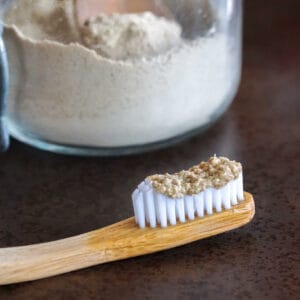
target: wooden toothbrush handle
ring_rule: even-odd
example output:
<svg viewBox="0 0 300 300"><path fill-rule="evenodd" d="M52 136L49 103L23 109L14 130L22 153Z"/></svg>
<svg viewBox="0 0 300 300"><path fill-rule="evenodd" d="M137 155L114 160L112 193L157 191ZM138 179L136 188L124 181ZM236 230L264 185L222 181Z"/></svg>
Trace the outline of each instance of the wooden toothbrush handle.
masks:
<svg viewBox="0 0 300 300"><path fill-rule="evenodd" d="M224 232L241 226L247 223L253 218L255 211L253 198L251 194L245 192L245 200L237 205L228 210L217 213L174 226L169 226L165 229L157 228L153 229L149 228L143 229L139 229L135 222L134 217L101 229L73 237L47 243L25 246L0 249L0 285L8 284L39 279L48 277L72 271L103 263L127 258L151 253L175 247Z"/></svg>
<svg viewBox="0 0 300 300"><path fill-rule="evenodd" d="M0 249L0 285L8 284L39 279L56 275L119 259L127 257L120 248L123 243L129 243L126 235L139 230L133 218L129 219L101 229L73 237L51 242L26 246L6 248Z"/></svg>

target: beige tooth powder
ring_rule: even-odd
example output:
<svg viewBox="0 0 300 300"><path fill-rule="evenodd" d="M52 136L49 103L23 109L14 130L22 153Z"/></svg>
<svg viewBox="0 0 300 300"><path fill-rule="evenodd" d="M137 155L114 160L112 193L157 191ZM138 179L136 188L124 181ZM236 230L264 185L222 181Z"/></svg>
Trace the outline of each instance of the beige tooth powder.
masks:
<svg viewBox="0 0 300 300"><path fill-rule="evenodd" d="M157 17L151 13L122 16L100 16L86 23L80 32L70 20L72 13L68 5L69 1L58 1L50 0L38 1L20 0L17 7L11 10L5 18L5 41L7 46L11 76L8 106L8 124L12 134L23 131L45 141L79 146L112 147L147 144L170 138L207 124L213 116L231 97L239 77L239 70L236 57L238 50L228 47L228 37L219 33L193 40L186 40L181 37L181 26L173 21ZM107 24L119 24L109 33Z"/></svg>
<svg viewBox="0 0 300 300"><path fill-rule="evenodd" d="M229 182L238 178L242 171L242 167L240 163L232 161L225 157L218 157L214 156L209 159L208 162L202 162L198 165L194 166L187 170L184 170L174 174L158 174L147 177L147 179L151 181L153 187L157 192L165 195L171 198L181 198L185 195L191 195L198 194L206 189L210 187L215 188L220 188L224 186Z"/></svg>

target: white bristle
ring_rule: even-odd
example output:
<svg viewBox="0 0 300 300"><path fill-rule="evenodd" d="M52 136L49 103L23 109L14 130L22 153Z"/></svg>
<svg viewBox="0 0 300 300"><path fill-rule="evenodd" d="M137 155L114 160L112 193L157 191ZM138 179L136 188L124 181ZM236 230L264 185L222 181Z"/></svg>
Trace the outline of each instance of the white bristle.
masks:
<svg viewBox="0 0 300 300"><path fill-rule="evenodd" d="M232 205L236 205L237 203L237 189L236 184L237 186L237 180L234 180L230 182L230 188L231 192L230 190L231 196L231 203Z"/></svg>
<svg viewBox="0 0 300 300"><path fill-rule="evenodd" d="M167 214L166 197L164 195L160 195L160 193L157 198L158 202L158 214L159 222L161 225L161 227L167 227Z"/></svg>
<svg viewBox="0 0 300 300"><path fill-rule="evenodd" d="M243 176L242 171L239 175L238 179L237 188L237 197L239 201L240 201L244 200L244 196L243 181Z"/></svg>
<svg viewBox="0 0 300 300"><path fill-rule="evenodd" d="M208 215L209 213L209 215L213 213L213 208L212 193L210 188L209 188L204 191L205 206L205 210Z"/></svg>
<svg viewBox="0 0 300 300"><path fill-rule="evenodd" d="M150 225L152 228L156 227L156 219L155 204L153 198L153 190L148 190L150 191L144 192L146 208L146 212L147 212L146 216L147 221Z"/></svg>
<svg viewBox="0 0 300 300"><path fill-rule="evenodd" d="M155 208L156 218L156 223L159 224L160 224L159 214L159 210L158 203L159 202L158 197L159 194L157 192L156 194L154 190L153 192L153 200Z"/></svg>
<svg viewBox="0 0 300 300"><path fill-rule="evenodd" d="M176 225L176 201L173 200L175 199L167 199L167 212L169 223L172 225Z"/></svg>
<svg viewBox="0 0 300 300"><path fill-rule="evenodd" d="M224 208L226 209L230 209L231 207L231 203L230 199L231 201L230 194L230 185L229 184L225 185L222 189L222 203Z"/></svg>
<svg viewBox="0 0 300 300"><path fill-rule="evenodd" d="M185 216L184 199L182 198L180 199L176 199L176 214L180 222L185 222Z"/></svg>
<svg viewBox="0 0 300 300"><path fill-rule="evenodd" d="M144 191L143 193L143 197L144 207L145 215L146 223L150 224L149 223L149 214L147 205L146 196L147 192Z"/></svg>
<svg viewBox="0 0 300 300"><path fill-rule="evenodd" d="M183 198L173 199L159 193L154 190L150 181L142 182L133 193L132 196L135 219L140 228L145 228L147 223L151 228L155 228L159 223L161 227L167 227L168 225L176 225L178 221L182 223L186 222L186 220L194 220L196 216L200 218L214 213L220 212L224 209L229 209L240 201L244 200L243 183L243 178L241 173L238 178L229 182L224 186L218 189L213 188L209 188L195 195L187 195Z"/></svg>
<svg viewBox="0 0 300 300"><path fill-rule="evenodd" d="M220 189L217 189L213 190L213 205L215 209L217 212L221 212L222 210L222 200L221 191Z"/></svg>
<svg viewBox="0 0 300 300"><path fill-rule="evenodd" d="M193 196L186 195L184 198L185 205L186 215L190 220L194 220L195 217L194 202Z"/></svg>
<svg viewBox="0 0 300 300"><path fill-rule="evenodd" d="M195 206L196 212L198 217L203 217L204 215L204 192L202 192L194 196Z"/></svg>
<svg viewBox="0 0 300 300"><path fill-rule="evenodd" d="M143 197L141 192L139 192L133 196L135 196L135 198L133 200L134 207L136 219L136 221L141 228L144 228L146 223L145 220L145 214Z"/></svg>
<svg viewBox="0 0 300 300"><path fill-rule="evenodd" d="M137 210L137 201L138 201L137 199L139 192L137 188L132 194L133 207L134 211L134 215L136 223L138 223L138 219L137 217L138 213Z"/></svg>

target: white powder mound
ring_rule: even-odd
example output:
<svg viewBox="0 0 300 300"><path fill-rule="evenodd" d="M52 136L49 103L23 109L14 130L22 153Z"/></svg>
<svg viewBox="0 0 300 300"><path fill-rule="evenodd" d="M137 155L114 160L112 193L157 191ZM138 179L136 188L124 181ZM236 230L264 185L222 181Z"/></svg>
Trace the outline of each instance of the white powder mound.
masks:
<svg viewBox="0 0 300 300"><path fill-rule="evenodd" d="M5 14L4 22L8 25L16 25L22 32L26 36L35 40L46 40L57 41L66 44L77 41L79 37L78 29L75 22L74 0L44 0L40 1L36 0L20 0L12 2L15 4Z"/></svg>
<svg viewBox="0 0 300 300"><path fill-rule="evenodd" d="M193 41L179 40L179 26L169 21L147 16L155 23L171 25L174 30L172 37L167 41L162 38L163 35L169 35L171 31L158 32L157 28L150 29L145 25L140 27L143 36L138 38L137 28L135 32L136 45L124 44L123 34L128 35L128 18L125 26L106 34L97 35L96 42L92 41L90 48L97 48L100 37L104 40L102 54L77 43L67 43L55 38L54 29L43 38L40 26L38 37L30 34L31 30L35 33L39 22L25 23L26 31L11 14L9 23L17 26L5 26L5 40L7 45L11 76L8 110L8 124L13 135L28 134L38 139L50 142L77 146L114 147L146 144L170 138L207 124L216 112L231 99L238 83L239 73L239 47L233 47L229 37L217 33L208 37L200 37ZM126 48L127 58L141 55L139 38L143 39L144 49L151 57L120 60L124 54L120 48ZM103 33L105 27L96 22L93 26ZM118 58L119 60L109 59L102 55L106 51L107 56ZM109 36L119 36L123 38L112 41ZM115 53L108 50L113 44ZM154 31L158 37L154 39ZM46 19L42 17L43 25Z"/></svg>
<svg viewBox="0 0 300 300"><path fill-rule="evenodd" d="M138 14L113 14L111 15L101 14L94 18L87 21L82 29L82 38L84 43L88 48L93 49L103 56L114 59L122 60L142 58L164 53L174 47L179 45L182 41L181 36L181 27L175 22L162 17L158 17L149 12Z"/></svg>

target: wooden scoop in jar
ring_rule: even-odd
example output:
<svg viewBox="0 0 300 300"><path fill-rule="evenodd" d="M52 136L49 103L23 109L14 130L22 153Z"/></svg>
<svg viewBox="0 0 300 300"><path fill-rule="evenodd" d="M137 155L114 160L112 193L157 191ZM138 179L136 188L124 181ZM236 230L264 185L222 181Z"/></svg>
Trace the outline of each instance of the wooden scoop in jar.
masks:
<svg viewBox="0 0 300 300"><path fill-rule="evenodd" d="M176 20L183 27L183 36L189 38L195 38L199 36L205 36L214 31L216 20L216 15L210 0L187 0L183 1L179 0L100 0L74 0L72 9L73 13L71 23L77 27L77 31L79 32L85 21L91 18L95 17L101 13L109 14L116 13L122 14L129 13L139 13L147 11L150 11L159 16L162 16L172 20Z"/></svg>
<svg viewBox="0 0 300 300"><path fill-rule="evenodd" d="M138 13L146 11L151 11L159 16L163 16L169 18L173 18L171 13L167 7L159 0L100 0L75 0L75 8L78 25L82 26L87 19L94 17L101 13L111 14L112 13L118 13L122 14L127 13Z"/></svg>

